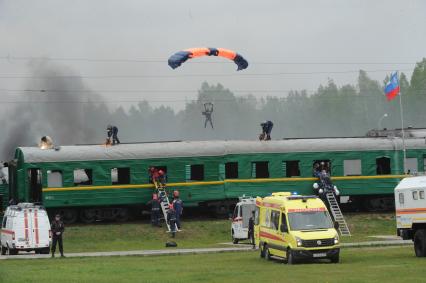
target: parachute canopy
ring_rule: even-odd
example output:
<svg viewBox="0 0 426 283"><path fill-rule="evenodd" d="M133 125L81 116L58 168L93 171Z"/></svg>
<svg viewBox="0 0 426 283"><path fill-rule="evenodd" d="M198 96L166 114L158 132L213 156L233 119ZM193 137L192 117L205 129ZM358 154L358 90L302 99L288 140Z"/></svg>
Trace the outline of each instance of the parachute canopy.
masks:
<svg viewBox="0 0 426 283"><path fill-rule="evenodd" d="M171 56L168 60L168 64L171 68L175 69L190 58L194 58L204 56L218 56L226 58L232 60L236 63L238 67L237 71L246 69L248 66L248 62L239 54L231 50L226 49L222 48L206 48L195 48L187 49L183 51L180 51Z"/></svg>

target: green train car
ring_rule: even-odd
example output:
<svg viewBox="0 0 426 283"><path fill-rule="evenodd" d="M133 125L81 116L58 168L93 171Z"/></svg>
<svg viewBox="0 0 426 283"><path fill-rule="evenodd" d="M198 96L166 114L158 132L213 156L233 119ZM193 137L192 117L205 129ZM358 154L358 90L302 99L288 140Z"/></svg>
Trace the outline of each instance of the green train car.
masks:
<svg viewBox="0 0 426 283"><path fill-rule="evenodd" d="M139 214L152 195L153 187L149 182L148 169L152 165L167 172L169 191L178 190L186 206L205 206L221 211L227 211L241 195L264 196L277 191L288 191L303 194L312 194L312 185L315 180L312 176L314 163L321 161L328 165L334 184L338 186L342 196L348 196L353 204L366 205L373 209L385 208L393 205L393 188L404 176L402 142L400 138L366 138L355 138L293 139L263 142L259 141L201 141L125 144L108 147L97 145L65 146L54 149L41 149L37 147L21 147L16 149L15 158L9 164L9 198L19 202L41 202L52 213L62 213L67 222L81 221L90 222L101 219L127 220L131 214ZM424 171L426 154L426 144L424 138L411 138L406 140L407 167L411 172Z"/></svg>

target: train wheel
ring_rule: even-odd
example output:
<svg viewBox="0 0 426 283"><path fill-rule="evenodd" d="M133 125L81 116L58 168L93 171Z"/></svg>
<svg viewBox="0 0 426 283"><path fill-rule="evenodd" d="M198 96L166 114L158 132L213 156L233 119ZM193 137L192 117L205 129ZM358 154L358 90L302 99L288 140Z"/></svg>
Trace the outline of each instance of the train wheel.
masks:
<svg viewBox="0 0 426 283"><path fill-rule="evenodd" d="M119 208L116 213L115 218L116 221L120 222L124 222L128 221L130 217L130 213L128 209L126 208Z"/></svg>
<svg viewBox="0 0 426 283"><path fill-rule="evenodd" d="M78 214L76 209L68 209L64 208L66 209L61 209L55 210L55 215L57 214L61 215L61 217L64 223L67 224L71 224L76 222L78 217Z"/></svg>
<svg viewBox="0 0 426 283"><path fill-rule="evenodd" d="M80 217L81 221L87 224L88 224L92 223L96 221L96 210L94 209L82 209L80 213Z"/></svg>

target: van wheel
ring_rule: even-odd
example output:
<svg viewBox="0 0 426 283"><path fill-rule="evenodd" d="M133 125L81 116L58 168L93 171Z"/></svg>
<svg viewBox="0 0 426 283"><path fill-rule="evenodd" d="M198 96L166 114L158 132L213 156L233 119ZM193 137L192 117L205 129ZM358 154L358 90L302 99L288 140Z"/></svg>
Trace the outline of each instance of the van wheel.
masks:
<svg viewBox="0 0 426 283"><path fill-rule="evenodd" d="M16 249L12 249L8 247L7 249L7 253L5 254L10 255L17 255L18 253L18 252Z"/></svg>
<svg viewBox="0 0 426 283"><path fill-rule="evenodd" d="M417 230L414 236L414 247L415 253L417 257L425 257L426 255L426 234L425 230L421 229L422 230Z"/></svg>
<svg viewBox="0 0 426 283"><path fill-rule="evenodd" d="M46 247L48 248L44 248L40 249L40 254L50 254L50 247Z"/></svg>
<svg viewBox="0 0 426 283"><path fill-rule="evenodd" d="M239 240L234 237L234 230L232 230L232 243L234 244L238 244L238 242Z"/></svg>
<svg viewBox="0 0 426 283"><path fill-rule="evenodd" d="M1 247L1 255L6 255L6 248L2 246Z"/></svg>
<svg viewBox="0 0 426 283"><path fill-rule="evenodd" d="M271 254L269 249L266 245L265 250L265 257L267 260L271 260L272 258L272 254Z"/></svg>
<svg viewBox="0 0 426 283"><path fill-rule="evenodd" d="M287 260L287 264L291 265L295 263L294 254L293 256L293 251L290 249L288 249L286 255Z"/></svg>

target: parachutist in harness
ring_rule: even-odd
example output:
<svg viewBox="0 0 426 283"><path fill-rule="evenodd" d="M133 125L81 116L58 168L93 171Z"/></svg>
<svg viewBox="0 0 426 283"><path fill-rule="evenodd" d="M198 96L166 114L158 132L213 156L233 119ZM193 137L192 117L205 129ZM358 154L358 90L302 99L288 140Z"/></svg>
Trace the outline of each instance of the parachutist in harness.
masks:
<svg viewBox="0 0 426 283"><path fill-rule="evenodd" d="M273 126L273 122L268 120L260 124L262 128L262 132L259 136L259 140L271 140L271 136L270 136Z"/></svg>
<svg viewBox="0 0 426 283"><path fill-rule="evenodd" d="M205 116L205 124L204 126L206 129L207 125L207 124L209 121L212 128L212 129L214 128L213 125L212 118L213 108L213 104L211 103L204 103L204 107L205 111L201 112L203 113L201 114Z"/></svg>
<svg viewBox="0 0 426 283"><path fill-rule="evenodd" d="M117 144L115 143L120 144L120 140L118 138L118 128L116 126L108 125L107 130L107 143L110 144L114 145ZM112 142L111 140L112 137Z"/></svg>

